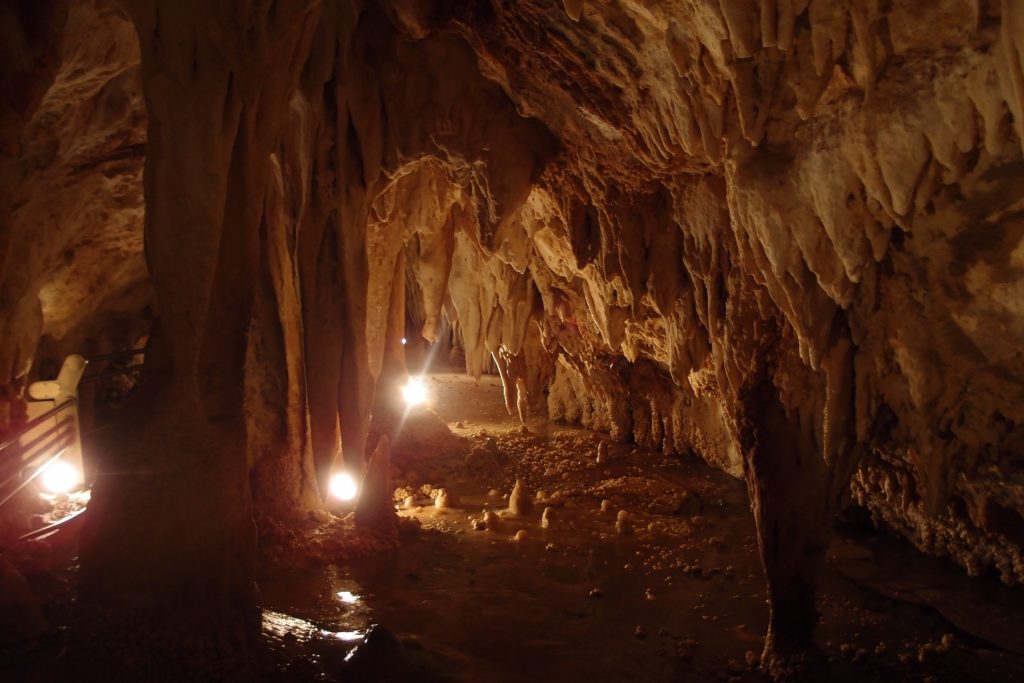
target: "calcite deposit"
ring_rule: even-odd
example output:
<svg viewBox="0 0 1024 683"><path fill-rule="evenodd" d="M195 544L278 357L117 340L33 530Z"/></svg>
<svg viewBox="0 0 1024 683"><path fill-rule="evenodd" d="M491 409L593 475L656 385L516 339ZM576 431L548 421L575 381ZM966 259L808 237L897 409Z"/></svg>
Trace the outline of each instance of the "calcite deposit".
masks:
<svg viewBox="0 0 1024 683"><path fill-rule="evenodd" d="M199 2L195 0L17 0L0 4L0 368L6 430L12 426L32 364L67 353L120 351L148 339L146 365L125 435L101 461L82 551L82 606L185 632L198 623L238 646L254 621L254 518L294 520L322 507L328 474L338 462L362 472L371 420L406 373L399 338L457 345L474 377L493 366L503 380L505 407L523 421L540 414L669 456L695 455L747 482L771 604L765 663L812 645L815 585L835 513L856 504L922 549L1013 585L1024 581L1024 124L1024 6L1012 0L614 0L357 0ZM185 587L190 597L166 620L161 605Z"/></svg>

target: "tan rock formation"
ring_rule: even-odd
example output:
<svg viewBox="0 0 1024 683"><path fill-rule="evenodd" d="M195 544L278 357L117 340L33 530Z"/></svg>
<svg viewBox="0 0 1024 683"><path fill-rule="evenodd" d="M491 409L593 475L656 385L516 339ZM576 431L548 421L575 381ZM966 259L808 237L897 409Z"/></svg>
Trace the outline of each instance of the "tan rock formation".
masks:
<svg viewBox="0 0 1024 683"><path fill-rule="evenodd" d="M79 616L89 627L80 631L78 646L103 665L139 678L158 670L163 678L188 677L198 661L211 666L207 649L211 642L239 651L258 634L259 619L255 601L255 538L250 503L243 406L247 334L251 324L266 192L271 173L270 155L279 140L289 101L308 53L318 15L318 3L294 3L270 13L262 3L224 5L218 14L201 2L125 2L140 40L144 89L149 119L145 177L146 251L159 320L150 340L139 396L131 411L132 429L102 462L82 541ZM162 634L141 659L125 659L117 648L142 646L153 631ZM227 660L211 665L223 676L242 663Z"/></svg>
<svg viewBox="0 0 1024 683"><path fill-rule="evenodd" d="M374 531L393 531L397 525L397 515L392 497L393 487L390 474L391 463L390 458L390 444L387 435L381 437L372 455L367 464L354 514L354 521L358 528Z"/></svg>
<svg viewBox="0 0 1024 683"><path fill-rule="evenodd" d="M149 462L175 463L165 497L136 505L176 528L225 505L215 542L233 550L205 567L231 565L231 581L210 593L246 604L247 451L257 509L280 518L316 508L339 449L349 465L362 463L378 382L387 382L399 299L432 341L447 319L463 342L468 372L477 376L493 357L505 384L506 408L588 426L669 455L692 452L748 482L773 606L767 653L798 651L809 645L814 623L813 586L833 514L852 499L923 548L1010 583L1024 582L1024 487L1018 455L1024 445L1023 248L1024 13L1015 2L863 2L739 0L449 2L430 0L277 3L247 2L221 16L160 0L126 1L143 50L137 71L124 17L103 2L77 0L43 12L0 15L11 52L0 78L17 95L2 104L0 149L0 300L6 328L0 366L13 396L41 332L66 340L91 338L113 311L138 316L147 298L140 261L138 164L146 144L146 252L158 320L138 407ZM96 552L82 559L86 587L131 526L122 489L97 486ZM214 474L193 492L207 503L167 500L212 467ZM139 73L149 115L149 141L140 135ZM161 555L156 552L133 568L142 576ZM110 252L125 254L115 267L100 267Z"/></svg>

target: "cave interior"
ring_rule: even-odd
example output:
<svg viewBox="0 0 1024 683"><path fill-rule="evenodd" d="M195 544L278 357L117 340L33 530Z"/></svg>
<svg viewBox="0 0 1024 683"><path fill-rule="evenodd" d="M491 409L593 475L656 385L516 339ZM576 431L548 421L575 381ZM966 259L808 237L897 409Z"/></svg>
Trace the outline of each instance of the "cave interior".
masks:
<svg viewBox="0 0 1024 683"><path fill-rule="evenodd" d="M0 0L0 678L7 680L246 681L793 680L1024 681L1024 117L1024 2L992 0Z"/></svg>

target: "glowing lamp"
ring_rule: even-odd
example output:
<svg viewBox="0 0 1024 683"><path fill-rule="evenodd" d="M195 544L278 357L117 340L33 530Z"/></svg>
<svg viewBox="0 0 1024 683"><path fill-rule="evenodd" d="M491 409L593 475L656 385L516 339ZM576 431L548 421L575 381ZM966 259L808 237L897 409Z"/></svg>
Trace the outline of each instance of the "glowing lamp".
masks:
<svg viewBox="0 0 1024 683"><path fill-rule="evenodd" d="M402 388L402 395L408 407L412 408L418 405L425 403L427 399L427 389L425 384L421 378L410 378L406 384Z"/></svg>
<svg viewBox="0 0 1024 683"><path fill-rule="evenodd" d="M329 491L332 496L342 501L349 501L355 498L358 491L358 485L350 473L342 471L332 476L329 483Z"/></svg>
<svg viewBox="0 0 1024 683"><path fill-rule="evenodd" d="M51 493L67 493L81 482L80 472L72 465L58 458L47 465L41 474L41 482L44 489Z"/></svg>

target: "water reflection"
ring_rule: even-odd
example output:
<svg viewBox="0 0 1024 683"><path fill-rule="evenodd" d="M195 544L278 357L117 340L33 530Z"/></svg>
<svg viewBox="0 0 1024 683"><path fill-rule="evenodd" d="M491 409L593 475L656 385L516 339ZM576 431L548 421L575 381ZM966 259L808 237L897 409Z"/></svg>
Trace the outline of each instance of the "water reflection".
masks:
<svg viewBox="0 0 1024 683"><path fill-rule="evenodd" d="M327 630L321 630L321 635L326 638L334 638L334 639L346 642L350 642L362 640L364 633L359 631L340 631L336 632Z"/></svg>
<svg viewBox="0 0 1024 683"><path fill-rule="evenodd" d="M340 591L336 593L338 597L344 604L354 604L360 601L359 596L349 591Z"/></svg>

